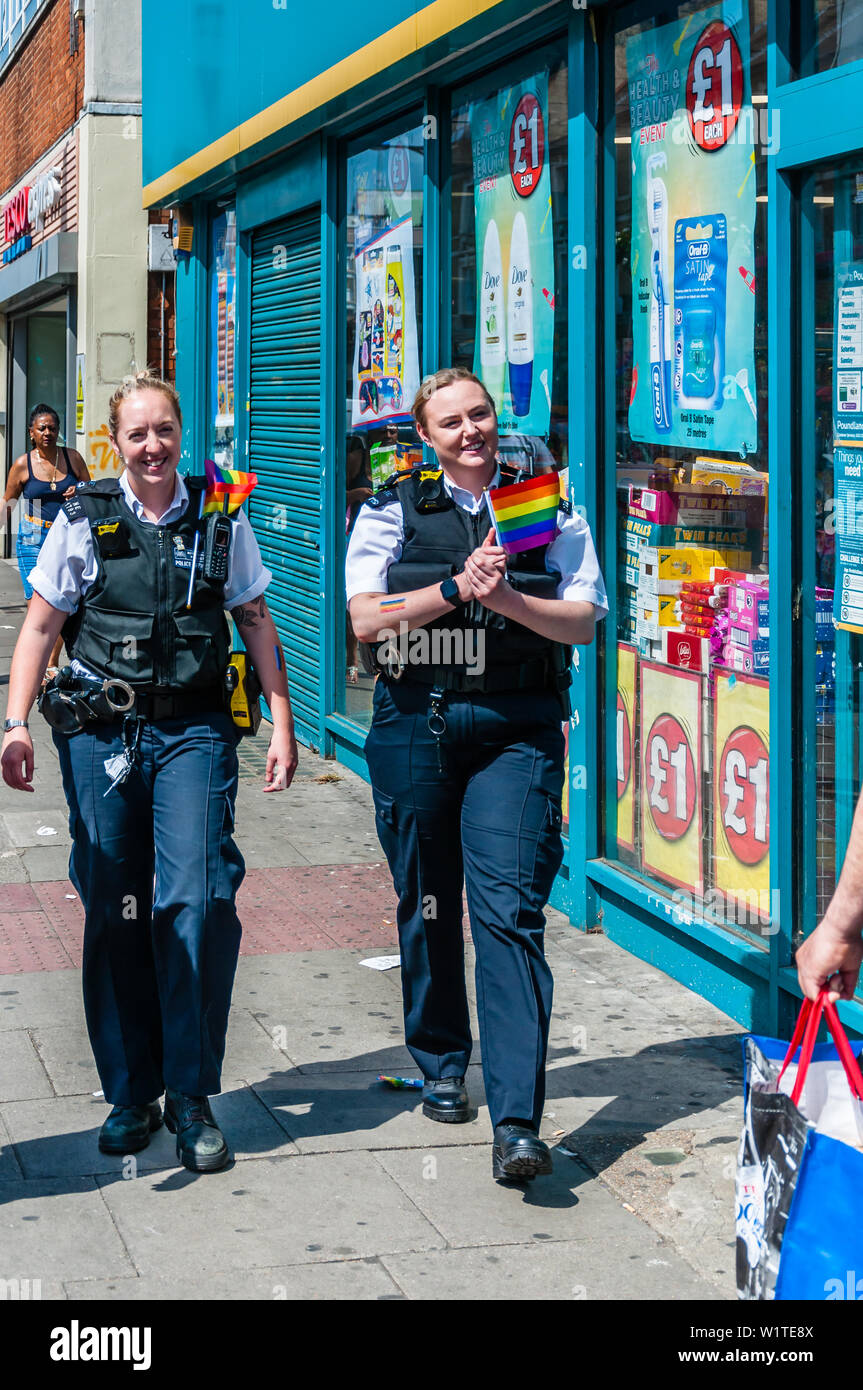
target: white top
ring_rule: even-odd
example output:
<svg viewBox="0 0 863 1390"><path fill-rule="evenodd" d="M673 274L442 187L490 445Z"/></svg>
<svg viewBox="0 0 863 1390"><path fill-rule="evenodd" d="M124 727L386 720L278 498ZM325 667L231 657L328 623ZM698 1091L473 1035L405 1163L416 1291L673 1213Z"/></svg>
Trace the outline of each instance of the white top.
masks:
<svg viewBox="0 0 863 1390"><path fill-rule="evenodd" d="M75 612L79 601L96 579L98 567L90 524L85 520L70 523L65 513L61 510L49 531L29 580L34 590L53 607L67 613ZM257 540L245 513L240 510L231 517L233 532L223 606L230 609L262 595L272 578L272 574L263 564ZM176 475L174 497L168 508L156 522L151 522L144 514L143 505L133 492L124 472L118 480L124 499L139 521L154 525L166 525L181 516L188 502L188 491L180 475Z"/></svg>
<svg viewBox="0 0 863 1390"><path fill-rule="evenodd" d="M387 593L387 573L389 566L400 558L404 541L403 512L397 499L378 508L362 505L352 532L347 553L345 571L347 601L359 593ZM546 568L560 575L556 598L590 602L595 606L597 621L608 613L607 597L588 524L580 514L565 515L562 511L558 516L558 534L550 544L546 553ZM443 481L445 489L458 505L473 516L486 506L484 497L475 498L472 493L453 483L444 472ZM496 486L499 473L490 485Z"/></svg>

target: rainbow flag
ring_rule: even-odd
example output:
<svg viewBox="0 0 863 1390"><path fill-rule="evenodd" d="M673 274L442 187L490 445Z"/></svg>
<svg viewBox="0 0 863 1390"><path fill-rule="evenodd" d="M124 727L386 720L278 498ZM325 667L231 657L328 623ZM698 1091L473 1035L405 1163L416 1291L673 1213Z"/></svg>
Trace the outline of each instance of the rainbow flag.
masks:
<svg viewBox="0 0 863 1390"><path fill-rule="evenodd" d="M548 543L554 538L557 528L557 516L560 499L559 479L557 473L539 475L516 484L490 489L486 495L498 542L508 554L513 554Z"/></svg>
<svg viewBox="0 0 863 1390"><path fill-rule="evenodd" d="M221 468L208 458L205 462L205 474L207 482L201 514L224 511L228 515L238 510L248 497L258 481L256 474Z"/></svg>

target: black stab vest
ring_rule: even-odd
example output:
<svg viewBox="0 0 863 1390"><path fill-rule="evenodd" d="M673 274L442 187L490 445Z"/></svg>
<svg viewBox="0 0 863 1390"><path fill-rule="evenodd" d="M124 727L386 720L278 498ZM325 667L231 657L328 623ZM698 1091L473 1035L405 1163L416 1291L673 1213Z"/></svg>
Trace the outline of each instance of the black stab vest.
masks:
<svg viewBox="0 0 863 1390"><path fill-rule="evenodd" d="M183 515L164 526L139 521L127 503L116 478L81 485L63 507L71 524L90 524L99 574L62 629L67 652L99 675L124 680L141 693L166 695L186 691L223 689L230 648L228 628L224 613L224 582L211 582L202 578L203 535L201 541L191 608L185 608L201 491L206 485L205 478L183 477L190 499Z"/></svg>
<svg viewBox="0 0 863 1390"><path fill-rule="evenodd" d="M402 508L405 535L401 557L389 567L387 575L388 593L407 592L441 582L462 570L469 553L482 544L492 523L485 507L472 515L456 504L443 487L443 475L436 490L431 471L417 468L408 476L388 482L376 505L397 496ZM484 607L477 599L423 626L426 632L452 632L458 628L484 630L485 670L496 672L545 658L550 672L548 685L555 685L552 673L569 672L571 648L547 639L524 626ZM521 593L547 599L556 598L560 576L546 569L547 544L507 557L508 582ZM502 468L500 486L516 480ZM452 666L453 673L470 673L466 666ZM446 649L446 644L429 643L430 651Z"/></svg>

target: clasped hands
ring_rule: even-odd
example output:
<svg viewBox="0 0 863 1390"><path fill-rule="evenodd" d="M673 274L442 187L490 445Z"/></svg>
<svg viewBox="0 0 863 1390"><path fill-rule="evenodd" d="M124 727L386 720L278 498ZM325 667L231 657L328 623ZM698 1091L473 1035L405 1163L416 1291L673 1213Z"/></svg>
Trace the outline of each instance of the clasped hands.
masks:
<svg viewBox="0 0 863 1390"><path fill-rule="evenodd" d="M494 529L490 528L484 542L468 556L463 571L455 577L460 595L466 602L475 598L491 611L503 614L509 609L514 593L507 580L506 566L507 554L497 542Z"/></svg>

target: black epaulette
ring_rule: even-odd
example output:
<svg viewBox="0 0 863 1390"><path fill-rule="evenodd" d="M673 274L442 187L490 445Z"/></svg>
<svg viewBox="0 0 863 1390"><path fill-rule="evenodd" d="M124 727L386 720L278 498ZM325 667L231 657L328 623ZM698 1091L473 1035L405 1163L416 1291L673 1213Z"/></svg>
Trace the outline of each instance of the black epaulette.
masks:
<svg viewBox="0 0 863 1390"><path fill-rule="evenodd" d="M85 518L86 512L80 497L93 494L100 495L114 495L122 493L119 482L115 477L81 482L77 484L75 494L61 505L70 523Z"/></svg>
<svg viewBox="0 0 863 1390"><path fill-rule="evenodd" d="M375 509L379 508L397 500L397 484L420 470L414 469L393 473L363 504Z"/></svg>
<svg viewBox="0 0 863 1390"><path fill-rule="evenodd" d="M559 510L568 516L572 514L572 505L568 498L562 496L559 503Z"/></svg>

